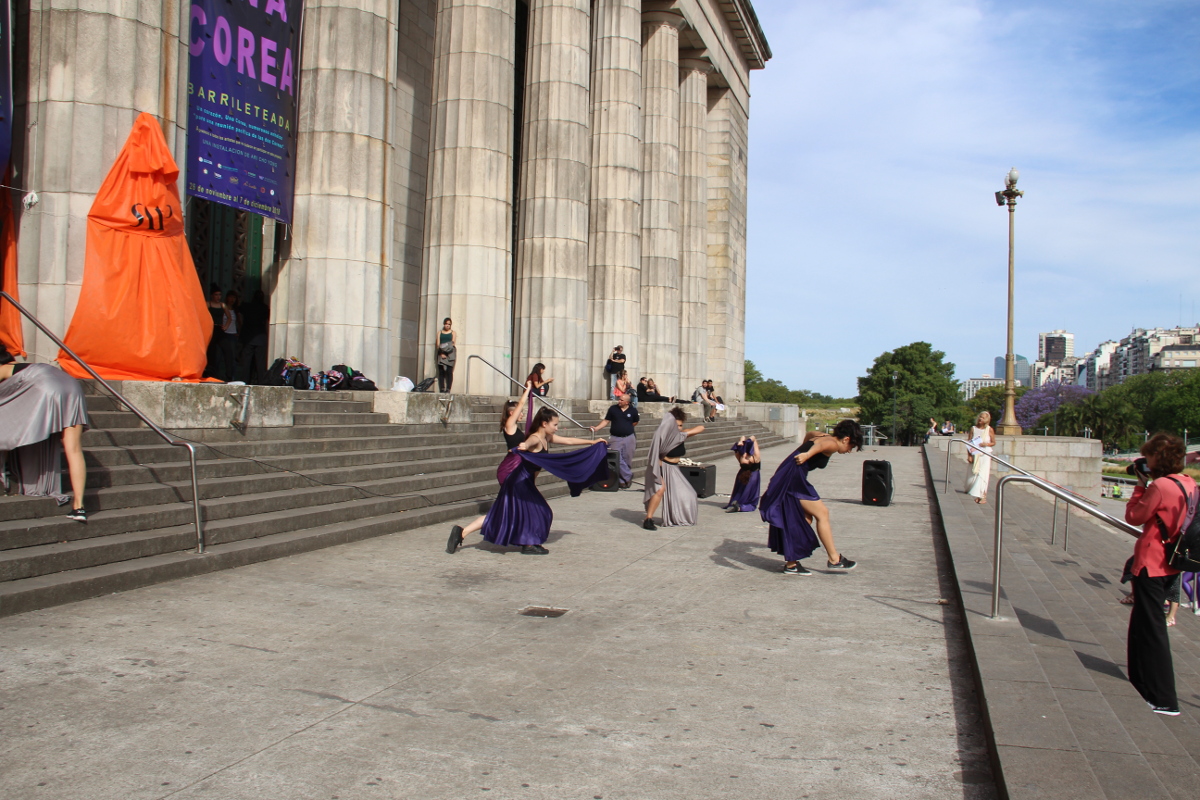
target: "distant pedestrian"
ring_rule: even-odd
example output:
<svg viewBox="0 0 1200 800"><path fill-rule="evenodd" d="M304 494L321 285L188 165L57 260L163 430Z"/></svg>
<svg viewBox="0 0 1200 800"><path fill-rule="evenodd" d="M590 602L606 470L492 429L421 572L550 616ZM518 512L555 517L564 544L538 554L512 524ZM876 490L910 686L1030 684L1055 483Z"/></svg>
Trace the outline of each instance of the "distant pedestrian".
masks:
<svg viewBox="0 0 1200 800"><path fill-rule="evenodd" d="M695 389L692 395L692 402L701 404L705 422L710 422L715 420L715 413L716 401L711 398L707 386L707 381L702 381L700 385Z"/></svg>
<svg viewBox="0 0 1200 800"><path fill-rule="evenodd" d="M437 365L438 389L439 393L450 393L452 389L455 364L456 360L456 333L453 329L452 319L448 317L443 320L443 327L439 333L438 338L436 361Z"/></svg>
<svg viewBox="0 0 1200 800"><path fill-rule="evenodd" d="M828 570L845 571L854 569L857 564L839 552L834 542L828 509L808 479L811 470L826 468L831 454L844 454L856 449L862 451L863 435L859 424L852 420L841 420L830 435L811 431L806 433L804 443L780 464L760 501L760 517L770 525L768 543L771 550L785 557L784 573L790 575L811 575L810 571L798 562L811 555L819 544L826 549Z"/></svg>
<svg viewBox="0 0 1200 800"><path fill-rule="evenodd" d="M608 447L609 451L619 453L619 474L620 488L627 489L631 487L632 479L632 464L636 449L635 428L640 420L638 409L631 404L631 392L627 391L618 398L618 403L609 408L604 419L590 429L594 434L610 424L612 432Z"/></svg>
<svg viewBox="0 0 1200 800"><path fill-rule="evenodd" d="M1126 507L1125 520L1131 525L1141 525L1143 529L1135 544L1132 568L1133 600L1127 635L1127 657L1129 680L1155 713L1176 717L1179 713L1169 635L1163 609L1168 599L1168 588L1180 571L1168 564L1168 549L1196 510L1189 500L1195 501L1196 483L1184 473L1185 449L1183 440L1170 434L1158 433L1148 439L1140 450L1147 471L1136 470L1137 484Z"/></svg>
<svg viewBox="0 0 1200 800"><path fill-rule="evenodd" d="M732 449L740 466L729 501L726 505L727 512L747 512L755 510L758 506L761 483L760 473L761 469L761 460L756 436L741 437Z"/></svg>
<svg viewBox="0 0 1200 800"><path fill-rule="evenodd" d="M991 419L990 412L983 411L978 416L970 432L967 457L972 467L972 471L968 478L966 489L967 494L973 497L977 504L986 504L987 491L989 487L991 459L987 454L991 454L995 445L995 436L990 424Z"/></svg>

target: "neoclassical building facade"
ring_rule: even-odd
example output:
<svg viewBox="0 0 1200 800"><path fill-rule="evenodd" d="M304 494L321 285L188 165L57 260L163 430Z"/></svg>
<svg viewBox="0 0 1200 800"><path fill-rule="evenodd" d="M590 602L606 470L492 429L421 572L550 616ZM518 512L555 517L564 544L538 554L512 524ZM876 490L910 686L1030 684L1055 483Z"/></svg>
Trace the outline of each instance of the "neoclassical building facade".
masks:
<svg viewBox="0 0 1200 800"><path fill-rule="evenodd" d="M478 355L518 378L542 361L559 397L602 397L602 366L613 345L624 345L633 377L652 375L666 393L687 393L706 377L730 400L743 397L749 77L771 54L749 0L307 0L304 19L294 211L290 226L194 200L187 203L189 239L203 282L244 291L262 287L271 306L271 354L294 356L318 368L346 362L386 385L393 375L433 376L437 329L450 316L458 333L459 364L455 392L466 389L467 356ZM27 2L16 2L14 182L39 200L19 216L19 287L24 302L54 331L65 331L80 295L87 209L139 111L157 116L186 176L189 4L183 0L135 3ZM470 374L471 393L508 393L507 382L476 364ZM54 357L54 347L27 326L26 340L38 360Z"/></svg>

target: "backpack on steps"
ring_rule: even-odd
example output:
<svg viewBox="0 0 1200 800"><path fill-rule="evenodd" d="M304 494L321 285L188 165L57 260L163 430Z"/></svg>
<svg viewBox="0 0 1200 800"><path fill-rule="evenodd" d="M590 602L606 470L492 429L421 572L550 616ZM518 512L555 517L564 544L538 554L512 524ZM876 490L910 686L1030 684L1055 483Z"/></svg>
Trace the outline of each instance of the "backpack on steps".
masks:
<svg viewBox="0 0 1200 800"><path fill-rule="evenodd" d="M1166 476L1179 487L1185 498L1187 508L1181 529L1172 546L1169 539L1164 538L1163 543L1168 555L1167 562L1172 568L1187 572L1200 572L1200 514L1197 514L1197 509L1200 504L1200 487L1189 494L1184 488L1183 484L1172 476Z"/></svg>

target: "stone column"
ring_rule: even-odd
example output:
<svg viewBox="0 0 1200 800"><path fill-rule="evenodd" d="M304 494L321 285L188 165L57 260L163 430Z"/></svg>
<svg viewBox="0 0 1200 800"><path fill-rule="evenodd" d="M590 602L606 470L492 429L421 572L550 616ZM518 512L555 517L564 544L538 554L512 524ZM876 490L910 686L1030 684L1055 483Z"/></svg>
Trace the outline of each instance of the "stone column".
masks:
<svg viewBox="0 0 1200 800"><path fill-rule="evenodd" d="M422 378L436 375L436 334L444 317L452 317L459 336L455 391L466 389L467 356L478 354L506 372L511 372L511 253L515 0L439 0L436 23L432 118L420 316L421 338L419 357ZM472 371L471 391L476 394L507 394L512 390L507 381L478 365Z"/></svg>
<svg viewBox="0 0 1200 800"><path fill-rule="evenodd" d="M745 306L748 116L747 111L732 93L725 90L712 90L707 137L708 167L708 316L709 339L708 371L720 394L728 400L744 398L744 342Z"/></svg>
<svg viewBox="0 0 1200 800"><path fill-rule="evenodd" d="M708 319L707 225L708 219L706 129L707 105L707 77L712 68L710 61L696 58L687 58L680 61L680 175L681 197L681 241L680 394L693 389L706 377L708 352Z"/></svg>
<svg viewBox="0 0 1200 800"><path fill-rule="evenodd" d="M536 361L546 363L546 374L555 379L554 395L581 399L588 397L588 266L589 134L590 0L531 0L529 12L529 44L526 61L523 149L520 183L516 279L515 377L522 378Z"/></svg>
<svg viewBox="0 0 1200 800"><path fill-rule="evenodd" d="M642 227L642 335L639 373L652 377L665 393L682 394L687 388L679 384L680 302L679 61L678 57L679 31L684 23L683 17L676 12L650 12L643 15L644 37L642 59L643 90Z"/></svg>
<svg viewBox="0 0 1200 800"><path fill-rule="evenodd" d="M642 25L641 0L597 0L594 12L593 64L591 100L591 177L588 267L590 358L587 364L591 397L604 397L605 382L601 367L614 346L623 345L631 372L640 370L641 308L641 199L642 126L641 113Z"/></svg>
<svg viewBox="0 0 1200 800"><path fill-rule="evenodd" d="M182 195L187 167L184 149L186 124L187 40L191 5L177 0L159 2L102 4L85 12L75 3L34 3L28 13L28 83L17 87L12 161L17 171L14 185L38 192L39 202L29 213L18 213L18 289L22 304L59 336L65 334L79 298L83 276L87 215L99 188L128 137L137 115L144 110L157 116L181 172L179 183ZM25 346L32 360L43 362L55 358L59 348L22 318ZM17 64L17 77L25 71Z"/></svg>
<svg viewBox="0 0 1200 800"><path fill-rule="evenodd" d="M345 363L383 385L390 384L394 338L390 332L391 271L393 232L389 197L392 83L395 60L397 6L371 3L380 13L369 12L359 0L325 0L307 4L304 27L295 201L289 257L279 263L272 299L272 340L277 356L295 356L317 370ZM351 41L358 57L346 57L346 45Z"/></svg>

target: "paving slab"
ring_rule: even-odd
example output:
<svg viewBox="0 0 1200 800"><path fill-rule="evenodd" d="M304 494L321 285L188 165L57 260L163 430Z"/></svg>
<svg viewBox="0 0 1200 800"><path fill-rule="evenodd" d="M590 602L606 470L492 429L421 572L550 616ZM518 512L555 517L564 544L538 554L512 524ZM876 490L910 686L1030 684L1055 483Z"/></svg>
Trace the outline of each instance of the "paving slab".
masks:
<svg viewBox="0 0 1200 800"><path fill-rule="evenodd" d="M702 500L698 526L641 530L641 492L593 493L550 501L556 517L545 557L470 542L452 557L444 552L447 526L433 526L0 619L0 797L103 800L433 798L897 798L990 800L997 796L950 566L935 528L920 451L897 448L838 457L813 480L830 507L838 545L860 568L845 574L826 573L820 552L808 564L812 577L784 576L758 514L725 514L721 496ZM895 502L884 509L859 503L863 459L890 458L897 478ZM728 492L737 465L729 458L718 460L718 491ZM569 609L558 618L522 616L528 605ZM778 447L764 453L764 480L789 451Z"/></svg>

